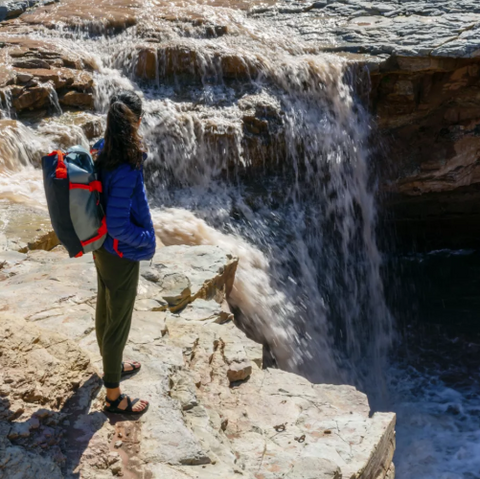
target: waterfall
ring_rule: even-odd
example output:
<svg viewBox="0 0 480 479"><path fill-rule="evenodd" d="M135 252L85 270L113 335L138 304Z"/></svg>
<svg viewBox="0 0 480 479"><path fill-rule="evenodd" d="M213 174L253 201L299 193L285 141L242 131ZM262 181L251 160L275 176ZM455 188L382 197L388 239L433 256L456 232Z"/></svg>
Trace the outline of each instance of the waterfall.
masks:
<svg viewBox="0 0 480 479"><path fill-rule="evenodd" d="M2 100L2 95L0 93L0 119L6 119L10 118L14 115L12 107L12 94L10 90L6 88L3 92L3 98Z"/></svg>
<svg viewBox="0 0 480 479"><path fill-rule="evenodd" d="M63 112L61 107L60 104L57 92L52 82L48 82L40 86L46 87L45 88L49 91L48 92L49 99L54 111L56 115L62 115Z"/></svg>
<svg viewBox="0 0 480 479"><path fill-rule="evenodd" d="M105 116L111 94L118 89L135 89L143 96L145 112L141 130L149 155L145 169L156 229L165 244L217 244L241 257L237 279L231 299L238 321L250 336L264 343L274 365L302 374L314 381L356 384L363 388L380 385L384 361L392 339L392 319L384 300L380 271L382 259L375 241L375 184L371 176L369 142L372 122L354 87L356 68L345 59L321 53L259 20L249 18L244 12L199 6L179 10L199 9L196 13L228 25L229 35L203 35L186 23L184 32L172 22L133 27L114 37L104 36L91 37L84 32L44 31L31 35L55 37L59 46L80 56L88 55L97 68L94 74L95 110ZM62 112L53 88L51 98L59 116L47 122L19 126L23 129L12 141L20 156L0 153L0 195L14 198L12 183L23 181L27 164L32 183L39 182L38 156L61 144L58 128L68 128L71 143L89 144L77 127L62 124ZM4 129L0 130L1 137L14 138ZM33 201L44 204L43 197ZM166 39L155 44L152 39Z"/></svg>
<svg viewBox="0 0 480 479"><path fill-rule="evenodd" d="M354 99L350 86L344 82L341 65L330 65L324 60L310 64L308 73L304 70L307 63L297 60L285 74L283 90L274 92L265 84L256 94L268 105L277 105L282 110L286 156L272 168L257 168L255 172L260 178L243 178L241 174L220 175L233 159L237 168L251 169L256 162L243 147L245 133L238 120L239 112L234 108L189 114L168 98L149 101L143 131L153 156L149 169L155 174L149 185L157 204L172 207L180 206L196 214L196 218L180 209L156 212L157 223L163 243L209 243L227 245L241 256L237 286L232 299L242 312L242 324L251 335L267 345L280 367L299 372L316 381L363 383L366 379L380 381L382 365L392 338L392 319L385 303L380 275L381 259L375 240L375 208L373 192L369 189L368 153L369 115ZM215 148L206 130L203 114L215 123L216 132L220 139L228 137L222 148ZM287 79L303 75L303 89L288 88ZM305 90L305 77L311 83ZM316 89L321 82L326 89Z"/></svg>

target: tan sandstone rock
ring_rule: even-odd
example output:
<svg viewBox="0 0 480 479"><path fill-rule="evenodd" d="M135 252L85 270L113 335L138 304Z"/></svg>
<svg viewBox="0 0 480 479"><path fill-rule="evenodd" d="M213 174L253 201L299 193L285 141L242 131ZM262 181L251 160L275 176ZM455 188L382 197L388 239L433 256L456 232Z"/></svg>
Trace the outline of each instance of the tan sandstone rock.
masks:
<svg viewBox="0 0 480 479"><path fill-rule="evenodd" d="M64 478L62 471L69 467L70 461L79 461L88 445L72 439L82 431L90 437L96 432L85 420L77 431L70 418L85 413L85 406L99 389L100 381L91 365L88 355L78 347L76 343L57 333L43 330L9 313L0 312L0 477L5 479L15 477L35 477L41 479Z"/></svg>
<svg viewBox="0 0 480 479"><path fill-rule="evenodd" d="M151 478L170 477L174 478L233 479L239 474L248 479L277 479L278 475L287 473L298 479L325 477L356 477L364 479L383 479L391 464L394 445L394 415L376 414L370 418L366 396L348 386L313 385L303 378L277 370L262 370L262 346L250 340L236 327L229 314L214 298L222 300L232 285L237 260L218 248L177 246L160 249L152 264L143 266L139 292L142 301L151 301L162 292L161 280L166 272L183 274L189 285L189 296L180 296L187 307L175 311L136 311L125 356L142 361L142 370L123 385L124 389L150 401L150 412L134 423L119 423L112 428L102 413L83 410L76 419L69 415L67 421L84 431L88 440L82 445L71 448L68 441L58 444L62 459L56 466L55 453L48 448L47 458L60 472L68 470L74 462L82 478L102 478L112 474L151 474ZM100 369L101 365L93 327L95 292L95 273L91 257L70 260L63 251L34 251L9 260L5 255L0 301L8 318L20 315L28 319L25 330L35 321L35 331L56 331L38 334L47 336L61 332L65 337L62 343L76 356L79 345ZM23 415L25 410L45 400L45 390L30 381L14 396L19 403L8 413ZM31 430L18 426L9 440L15 442L18 457L29 458ZM39 342L29 357L38 362L57 366L70 357L51 359ZM81 390L82 380L78 378L77 367L64 367L70 384ZM23 365L12 356L4 356L9 361L2 369L16 367L16 374L25 374ZM102 405L101 394L90 407L94 411ZM11 395L13 390L8 384L1 393ZM23 329L17 328L17 337L23 338ZM66 337L74 338L78 343L69 343ZM38 342L25 339L27 346ZM121 439L122 447L114 447ZM121 455L111 453L122 450Z"/></svg>

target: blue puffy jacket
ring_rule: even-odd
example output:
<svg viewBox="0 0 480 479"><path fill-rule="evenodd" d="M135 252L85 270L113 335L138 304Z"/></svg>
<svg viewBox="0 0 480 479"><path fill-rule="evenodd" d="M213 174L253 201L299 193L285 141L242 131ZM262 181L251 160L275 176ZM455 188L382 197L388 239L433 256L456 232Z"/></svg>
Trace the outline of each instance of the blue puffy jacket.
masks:
<svg viewBox="0 0 480 479"><path fill-rule="evenodd" d="M144 184L143 167L137 168L124 164L112 171L104 170L99 172L103 186L103 201L106 213L108 234L103 247L109 252L134 261L149 260L154 256L156 245L156 239Z"/></svg>

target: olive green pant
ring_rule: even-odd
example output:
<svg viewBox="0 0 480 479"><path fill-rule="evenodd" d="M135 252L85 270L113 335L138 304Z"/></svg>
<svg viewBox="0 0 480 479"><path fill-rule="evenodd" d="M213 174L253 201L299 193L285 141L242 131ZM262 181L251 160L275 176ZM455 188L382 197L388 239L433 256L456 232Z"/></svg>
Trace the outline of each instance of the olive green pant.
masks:
<svg viewBox="0 0 480 479"><path fill-rule="evenodd" d="M95 321L97 340L103 360L104 378L104 385L108 388L114 388L119 387L122 368L123 351L129 334L139 278L139 262L121 258L108 252L103 248L94 252L98 281L98 290Z"/></svg>

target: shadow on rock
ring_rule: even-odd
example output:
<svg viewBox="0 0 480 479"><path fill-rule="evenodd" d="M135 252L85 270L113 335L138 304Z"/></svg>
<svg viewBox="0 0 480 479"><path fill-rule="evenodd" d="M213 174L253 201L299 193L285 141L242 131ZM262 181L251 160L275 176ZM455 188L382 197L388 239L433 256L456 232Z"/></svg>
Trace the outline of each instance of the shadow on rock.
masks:
<svg viewBox="0 0 480 479"><path fill-rule="evenodd" d="M45 477L50 479L63 478L81 478L80 469L80 462L85 455L96 432L102 428L108 417L100 411L91 411L92 402L95 398L101 386L101 380L97 374L93 374L75 390L73 394L58 411L45 408L36 410L27 420L21 421L26 409L22 407L14 407L9 399L0 396L0 479L14 477L41 479Z"/></svg>

